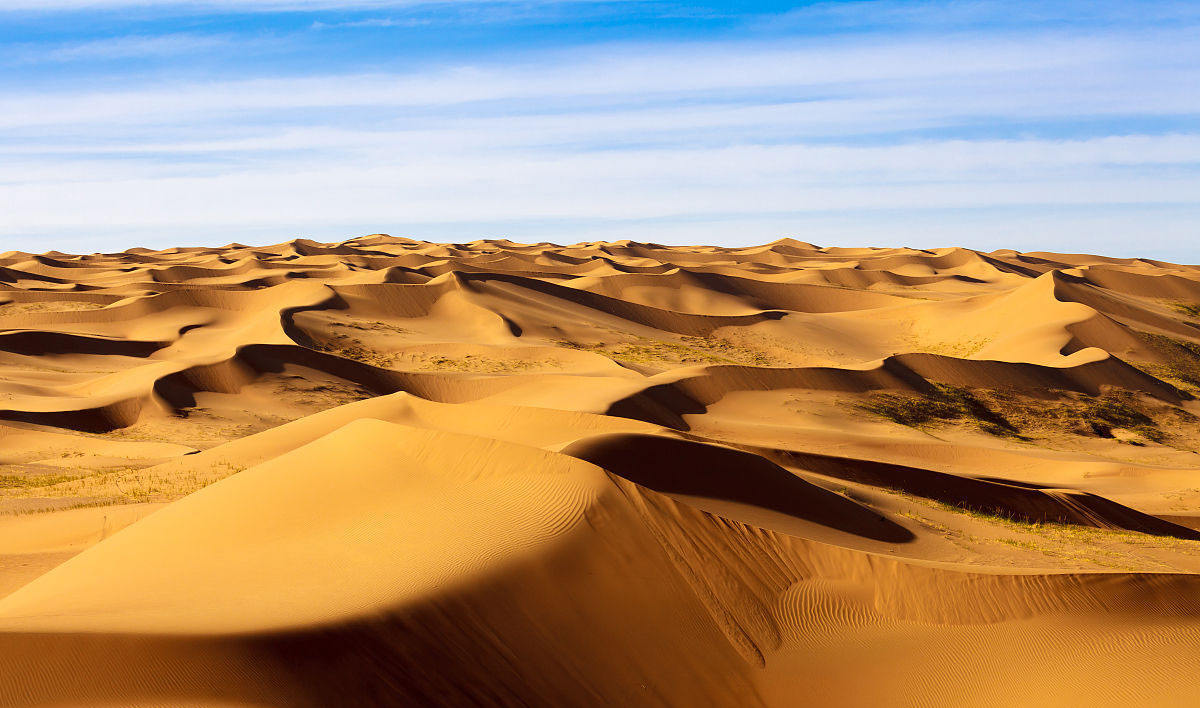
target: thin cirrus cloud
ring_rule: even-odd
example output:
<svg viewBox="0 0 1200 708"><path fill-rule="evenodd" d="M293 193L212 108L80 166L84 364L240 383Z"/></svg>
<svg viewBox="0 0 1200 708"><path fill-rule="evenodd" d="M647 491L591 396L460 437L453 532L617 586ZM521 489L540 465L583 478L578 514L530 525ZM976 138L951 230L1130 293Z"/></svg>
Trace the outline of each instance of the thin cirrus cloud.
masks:
<svg viewBox="0 0 1200 708"><path fill-rule="evenodd" d="M30 236L108 248L143 242L278 240L299 234L341 239L365 230L454 239L499 235L530 239L633 238L747 243L791 235L826 243L942 241L975 246L1120 251L1132 243L1158 257L1199 260L1194 239L1200 211L1200 95L1181 87L1200 84L1200 54L1187 24L1086 29L1053 23L1025 28L975 26L930 32L931 13L891 11L888 23L908 22L907 31L762 33L818 16L866 24L862 3L843 3L751 17L731 36L561 42L563 46L457 54L357 64L338 56L337 70L316 71L283 61L266 70L173 71L171 62L238 51L270 35L277 52L308 51L322 30L390 32L390 17L311 15L291 34L273 29L205 35L155 25L132 34L20 47L48 64L109 58L142 58L136 68L115 70L101 82L73 81L68 69L56 81L7 88L0 97L0 242L17 249ZM231 2L215 4L262 10L414 5L419 3ZM62 11L122 4L51 0ZM970 24L980 5L953 20Z"/></svg>
<svg viewBox="0 0 1200 708"><path fill-rule="evenodd" d="M181 33L177 34L142 36L127 36L118 38L66 43L48 46L32 43L16 43L0 48L0 63L13 64L46 64L161 57L209 51L225 46L230 46L235 42L231 36Z"/></svg>
<svg viewBox="0 0 1200 708"><path fill-rule="evenodd" d="M823 43L801 48L744 44L673 47L617 46L572 53L572 59L550 54L499 65L467 64L397 75L369 74L240 79L220 82L148 85L124 90L15 93L0 98L0 125L7 127L114 120L139 121L240 112L364 106L409 107L458 105L503 101L542 101L526 110L560 101L578 101L568 108L587 110L579 101L718 103L741 97L738 92L769 92L746 101L848 101L885 97L950 117L985 111L1005 120L1044 116L1117 115L1200 112L1200 94L1181 90L1178 82L1200 78L1200 50L1181 36L1174 43L1175 62L1193 59L1191 66L1155 66L1152 55L1164 50L1162 36L1116 45L1089 38L1047 38L1036 41L1005 39L911 40L886 44L855 42Z"/></svg>

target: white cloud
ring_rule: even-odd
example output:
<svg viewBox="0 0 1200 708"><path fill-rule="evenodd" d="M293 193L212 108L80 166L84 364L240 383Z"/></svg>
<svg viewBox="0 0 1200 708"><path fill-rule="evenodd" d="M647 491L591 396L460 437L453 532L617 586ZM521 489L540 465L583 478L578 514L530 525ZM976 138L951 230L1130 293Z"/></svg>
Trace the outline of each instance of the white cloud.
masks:
<svg viewBox="0 0 1200 708"><path fill-rule="evenodd" d="M1200 82L1200 46L1187 37L1166 35L1118 44L1086 37L913 40L883 44L858 40L809 44L725 44L676 47L615 46L555 56L524 57L502 65L462 65L398 75L354 75L250 79L209 83L163 84L121 90L8 93L0 99L0 127L14 128L80 124L117 125L243 117L247 112L276 113L336 108L379 108L391 110L509 102L508 110L547 110L547 102L569 103L573 112L598 103L640 103L687 100L710 104L750 95L749 102L815 101L848 103L844 115L872 120L878 129L888 117L901 120L922 113L952 120L974 115L1037 117L1181 113L1200 113L1200 93L1181 89ZM853 105L873 101L890 103L890 115L854 114ZM1154 61L1169 52L1170 64Z"/></svg>
<svg viewBox="0 0 1200 708"><path fill-rule="evenodd" d="M93 224L125 223L133 226L240 223L260 226L283 218L321 224L345 219L434 223L441 221L515 221L523 219L640 219L860 209L971 208L1037 204L1082 205L1195 203L1198 183L1194 171L1179 175L1087 169L1096 165L1125 160L1142 146L1159 161L1200 161L1200 142L1195 137L1111 139L1061 144L1040 141L978 144L955 142L880 148L742 147L711 149L608 151L588 153L497 152L493 153L428 151L345 160L334 159L249 166L206 176L141 175L118 162L108 171L104 163L66 164L40 181L13 184L28 167L14 164L0 174L9 185L0 191L6 229L12 234L52 224L75 228Z"/></svg>
<svg viewBox="0 0 1200 708"><path fill-rule="evenodd" d="M1077 213L1132 204L1140 215L1200 206L1200 133L1137 134L1142 121L1200 115L1200 94L1182 88L1200 84L1200 47L1177 31L1140 36L1000 36L595 47L558 55L520 55L498 63L419 69L410 73L282 78L143 85L91 91L8 90L0 99L0 234L11 248L29 247L12 239L30 234L108 232L266 230L303 225L328 232L353 225L371 231L408 223L439 234L466 222L481 230L507 225L513 235L538 232L538 223L586 224L597 233L661 229L677 233L754 233L804 222L834 235L860 217L865 234L886 234L884 214L923 213L923 220L896 219L897 235L936 225L933 212L1042 210L1041 221L1020 222L1080 240L1095 225ZM1063 120L1096 122L1114 134L1070 139L972 137L972 131ZM1160 218L1145 217L1173 235L1184 228ZM938 139L895 136L910 131L938 131ZM1054 208L1073 210L1071 220L1054 221Z"/></svg>

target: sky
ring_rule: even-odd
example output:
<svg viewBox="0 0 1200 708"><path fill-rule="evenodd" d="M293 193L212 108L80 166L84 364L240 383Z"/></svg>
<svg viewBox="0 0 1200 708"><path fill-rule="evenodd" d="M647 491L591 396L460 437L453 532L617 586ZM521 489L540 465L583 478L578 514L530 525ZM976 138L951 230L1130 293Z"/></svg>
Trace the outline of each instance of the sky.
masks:
<svg viewBox="0 0 1200 708"><path fill-rule="evenodd" d="M627 239L668 244L753 245L788 236L822 245L1000 248L1098 253L1200 264L1200 0L1184 2L862 1L812 3L507 0L0 0L0 250L91 252L180 245L267 244L299 237L331 242L373 232L455 243L489 237L561 243Z"/></svg>

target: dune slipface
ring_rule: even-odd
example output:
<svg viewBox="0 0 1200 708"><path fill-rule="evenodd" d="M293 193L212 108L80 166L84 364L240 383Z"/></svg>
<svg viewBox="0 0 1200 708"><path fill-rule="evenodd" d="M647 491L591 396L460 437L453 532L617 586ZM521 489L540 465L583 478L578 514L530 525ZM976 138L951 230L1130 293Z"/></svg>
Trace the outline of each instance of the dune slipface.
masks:
<svg viewBox="0 0 1200 708"><path fill-rule="evenodd" d="M88 255L0 253L0 706L202 706L469 705L789 706L1197 705L1200 699L1200 402L1200 267L1079 255L1001 251L821 248L790 239L752 248L670 247L635 242L525 245L501 240L442 245L377 235L348 240Z"/></svg>

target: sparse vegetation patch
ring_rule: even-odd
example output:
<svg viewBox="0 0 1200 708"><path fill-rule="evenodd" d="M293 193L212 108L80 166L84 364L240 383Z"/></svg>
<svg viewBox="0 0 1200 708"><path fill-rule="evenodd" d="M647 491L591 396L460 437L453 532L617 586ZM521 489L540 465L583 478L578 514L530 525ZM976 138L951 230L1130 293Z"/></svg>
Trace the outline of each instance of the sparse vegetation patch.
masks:
<svg viewBox="0 0 1200 708"><path fill-rule="evenodd" d="M1143 411L1138 401L1129 391L1113 390L1088 401L1080 409L1068 409L1068 415L1077 418L1079 422L1090 427L1092 431L1104 437L1112 437L1114 429L1121 428L1133 431L1154 442L1163 442L1166 436L1149 415Z"/></svg>
<svg viewBox="0 0 1200 708"><path fill-rule="evenodd" d="M14 302L0 303L0 316L5 316L45 312L60 312L83 311L103 308L107 304L80 301L60 300L53 301L33 302Z"/></svg>
<svg viewBox="0 0 1200 708"><path fill-rule="evenodd" d="M334 335L331 341L316 346L319 351L354 360L379 368L424 371L451 371L481 373L518 373L540 368L560 366L560 362L550 359L509 358L489 357L477 354L467 354L456 356L418 352L382 352L369 348L350 335L340 333Z"/></svg>
<svg viewBox="0 0 1200 708"><path fill-rule="evenodd" d="M920 511L910 508L899 511L900 515L914 520L956 545L976 554L981 546L999 544L1043 555L1055 564L1070 567L1084 567L1091 566L1114 569L1143 569L1147 567L1170 568L1161 561L1162 553L1181 553L1194 556L1200 554L1200 542L1168 536L1160 536L1122 529L1113 529L1059 522L1026 520L997 509L979 509L963 507L901 491L892 491L896 496L923 507ZM964 531L951 519L961 516L991 525L993 532L986 535L973 535ZM927 517L937 512L954 514L943 518L946 524Z"/></svg>
<svg viewBox="0 0 1200 708"><path fill-rule="evenodd" d="M989 434L1031 440L1033 436L1056 434L1111 438L1134 445L1153 443L1168 444L1181 449L1188 449L1186 435L1180 431L1182 425L1198 422L1196 416L1181 408L1147 400L1133 392L1111 387L1097 397L1058 391L1059 399L1049 401L1022 396L1011 392L983 389L974 391L944 384L934 384L933 392L922 394L876 393L866 402L856 404L859 408L896 423L917 428L956 422L970 422Z"/></svg>
<svg viewBox="0 0 1200 708"><path fill-rule="evenodd" d="M1167 363L1138 362L1133 364L1153 376L1173 384L1192 389L1200 388L1200 343L1186 339L1148 332L1135 332Z"/></svg>
<svg viewBox="0 0 1200 708"><path fill-rule="evenodd" d="M79 477L64 474L46 475L23 475L1 474L0 479L0 489L26 489L46 487L74 480Z"/></svg>
<svg viewBox="0 0 1200 708"><path fill-rule="evenodd" d="M932 392L924 394L908 394L880 393L873 395L869 401L859 405L862 409L902 425L917 427L940 421L968 420L975 423L981 430L990 434L1002 436L1016 436L1019 430L1002 415L993 410L966 388L944 384L933 384Z"/></svg>
<svg viewBox="0 0 1200 708"><path fill-rule="evenodd" d="M715 337L696 337L684 336L677 342L640 338L633 342L589 344L566 341L557 342L560 346L597 353L610 358L648 364L665 363L690 364L733 364L759 366L770 366L774 362L764 354Z"/></svg>
<svg viewBox="0 0 1200 708"><path fill-rule="evenodd" d="M1200 303L1177 302L1172 304L1175 310L1184 315L1191 318L1200 318Z"/></svg>
<svg viewBox="0 0 1200 708"><path fill-rule="evenodd" d="M173 501L223 478L242 471L245 467L221 460L208 467L181 471L157 471L153 468L138 468L126 467L109 470L74 470L77 474L16 476L0 474L0 513L25 513L120 504ZM21 499L35 498L44 503L36 508L21 504Z"/></svg>

